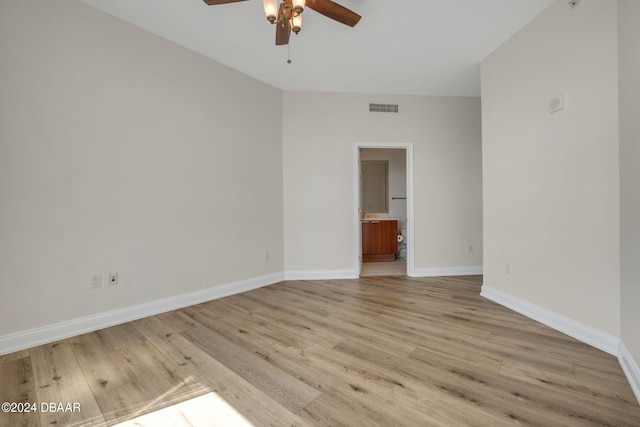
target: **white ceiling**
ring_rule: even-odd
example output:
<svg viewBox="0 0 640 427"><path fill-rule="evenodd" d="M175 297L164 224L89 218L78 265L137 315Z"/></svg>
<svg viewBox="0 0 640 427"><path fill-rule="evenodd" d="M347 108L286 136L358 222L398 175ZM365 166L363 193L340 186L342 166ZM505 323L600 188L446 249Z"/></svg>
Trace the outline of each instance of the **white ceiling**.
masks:
<svg viewBox="0 0 640 427"><path fill-rule="evenodd" d="M288 50L287 46L275 46L275 28L266 21L261 0L255 0L208 7L202 0L80 0L87 4L172 41L283 90L462 96L480 96L480 61L551 4L554 0L337 0L335 1L363 16L360 23L352 28L331 20L310 9L305 9L302 30L298 36L292 34L290 46L291 64L287 64Z"/></svg>

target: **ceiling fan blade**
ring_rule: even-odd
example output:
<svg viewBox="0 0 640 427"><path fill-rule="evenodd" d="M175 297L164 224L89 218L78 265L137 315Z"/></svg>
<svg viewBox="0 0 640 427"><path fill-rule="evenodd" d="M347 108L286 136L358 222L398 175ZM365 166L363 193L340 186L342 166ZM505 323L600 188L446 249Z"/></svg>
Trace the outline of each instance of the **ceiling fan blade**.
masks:
<svg viewBox="0 0 640 427"><path fill-rule="evenodd" d="M276 45L288 45L291 33L291 25L290 20L286 18L284 11L285 7L285 2L280 4L278 15L278 19L276 23Z"/></svg>
<svg viewBox="0 0 640 427"><path fill-rule="evenodd" d="M229 3L233 3L243 1L247 1L245 0L202 0L208 5L217 5Z"/></svg>
<svg viewBox="0 0 640 427"><path fill-rule="evenodd" d="M361 16L343 6L340 5L330 0L307 0L305 6L327 17L349 26L353 27L358 23L361 18Z"/></svg>

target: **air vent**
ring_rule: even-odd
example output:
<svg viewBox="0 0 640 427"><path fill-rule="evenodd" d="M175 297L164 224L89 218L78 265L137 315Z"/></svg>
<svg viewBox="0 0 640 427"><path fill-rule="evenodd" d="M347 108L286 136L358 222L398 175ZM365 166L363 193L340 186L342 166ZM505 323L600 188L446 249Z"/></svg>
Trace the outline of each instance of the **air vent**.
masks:
<svg viewBox="0 0 640 427"><path fill-rule="evenodd" d="M395 113L398 113L398 104L384 104L370 103L369 106L369 111L372 112Z"/></svg>

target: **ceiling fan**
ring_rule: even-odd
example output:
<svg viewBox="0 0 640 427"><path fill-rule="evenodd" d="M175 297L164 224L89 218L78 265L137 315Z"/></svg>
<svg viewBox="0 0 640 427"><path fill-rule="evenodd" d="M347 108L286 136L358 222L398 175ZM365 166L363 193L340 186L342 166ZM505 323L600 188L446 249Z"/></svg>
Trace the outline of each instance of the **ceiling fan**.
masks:
<svg viewBox="0 0 640 427"><path fill-rule="evenodd" d="M354 27L359 21L361 16L341 5L329 0L283 0L278 4L278 0L263 0L264 8L267 20L273 24L277 24L276 31L276 45L287 45L289 42L291 31L297 34L300 32L302 24L302 14L305 9L305 6L329 18L349 26ZM248 0L202 0L208 5L217 5L229 3L233 3Z"/></svg>

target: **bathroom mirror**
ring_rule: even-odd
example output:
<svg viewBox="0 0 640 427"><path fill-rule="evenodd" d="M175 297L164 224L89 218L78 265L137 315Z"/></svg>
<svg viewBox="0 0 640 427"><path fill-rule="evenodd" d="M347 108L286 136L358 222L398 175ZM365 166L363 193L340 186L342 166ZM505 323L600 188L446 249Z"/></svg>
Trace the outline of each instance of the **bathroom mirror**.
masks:
<svg viewBox="0 0 640 427"><path fill-rule="evenodd" d="M362 209L364 213L388 213L388 170L389 162L386 160L369 160L361 162L362 182Z"/></svg>

